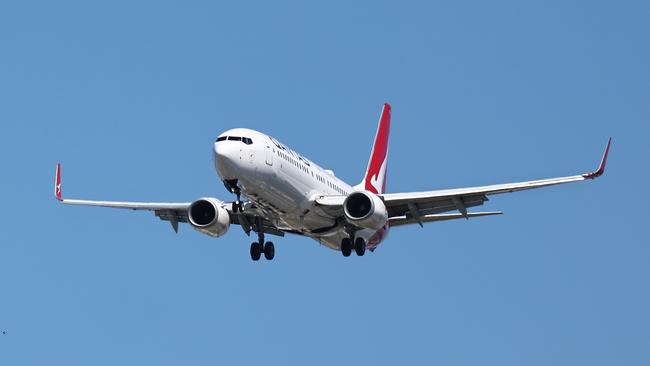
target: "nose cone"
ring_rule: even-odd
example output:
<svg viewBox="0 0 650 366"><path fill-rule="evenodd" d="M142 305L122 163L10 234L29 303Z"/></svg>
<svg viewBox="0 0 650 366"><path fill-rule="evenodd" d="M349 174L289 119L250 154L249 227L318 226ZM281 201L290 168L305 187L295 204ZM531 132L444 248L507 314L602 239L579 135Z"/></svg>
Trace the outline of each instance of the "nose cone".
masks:
<svg viewBox="0 0 650 366"><path fill-rule="evenodd" d="M217 171L222 180L229 179L237 179L237 174L238 168L241 163L241 151L239 146L235 143L228 141L220 141L214 143L215 161Z"/></svg>

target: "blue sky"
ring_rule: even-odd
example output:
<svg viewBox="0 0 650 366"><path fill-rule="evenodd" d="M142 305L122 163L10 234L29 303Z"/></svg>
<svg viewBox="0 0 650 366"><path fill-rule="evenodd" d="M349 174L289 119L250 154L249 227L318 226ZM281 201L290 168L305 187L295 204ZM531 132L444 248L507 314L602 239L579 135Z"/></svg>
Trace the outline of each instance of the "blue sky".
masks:
<svg viewBox="0 0 650 366"><path fill-rule="evenodd" d="M647 226L650 95L650 5L643 1L457 2L223 2L116 1L108 3L9 1L0 3L0 91L2 230L0 249L0 330L0 365L221 364L330 364L647 365L650 361L650 308ZM381 106L387 100L394 106L387 184L390 192L468 186L583 173L596 167L608 136L615 138L606 175L598 181L493 197L482 209L505 211L504 216L397 229L374 254L348 258L300 237L277 238L275 261L250 262L249 240L237 226L216 241L183 226L178 235L150 213L59 206L52 195L55 162L63 162L64 195L73 198L164 201L188 201L206 195L229 199L211 164L213 138L226 129L243 126L265 131L353 184L363 175Z"/></svg>

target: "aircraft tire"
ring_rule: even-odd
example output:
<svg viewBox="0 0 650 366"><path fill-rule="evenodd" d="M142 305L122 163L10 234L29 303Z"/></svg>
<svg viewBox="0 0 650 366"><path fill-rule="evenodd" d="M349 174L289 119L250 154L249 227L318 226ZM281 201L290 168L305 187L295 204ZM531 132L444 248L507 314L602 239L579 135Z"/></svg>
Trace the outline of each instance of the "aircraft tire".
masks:
<svg viewBox="0 0 650 366"><path fill-rule="evenodd" d="M356 254L359 256L363 256L365 253L366 249L366 245L365 241L361 238L356 238L354 247L355 249Z"/></svg>
<svg viewBox="0 0 650 366"><path fill-rule="evenodd" d="M341 244L341 251L344 257L349 257L352 251L352 247L351 240L348 238L343 238Z"/></svg>
<svg viewBox="0 0 650 366"><path fill-rule="evenodd" d="M267 260L273 260L275 253L274 245L273 243L269 241L264 245L264 255Z"/></svg>
<svg viewBox="0 0 650 366"><path fill-rule="evenodd" d="M256 242L254 242L251 244L250 251L251 258L253 261L257 261L260 259L262 250L262 245Z"/></svg>

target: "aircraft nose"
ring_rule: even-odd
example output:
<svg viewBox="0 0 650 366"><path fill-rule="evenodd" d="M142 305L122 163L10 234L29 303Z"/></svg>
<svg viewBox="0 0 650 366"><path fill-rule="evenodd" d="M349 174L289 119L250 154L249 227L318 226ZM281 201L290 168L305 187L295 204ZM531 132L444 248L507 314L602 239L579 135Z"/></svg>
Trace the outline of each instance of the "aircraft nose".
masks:
<svg viewBox="0 0 650 366"><path fill-rule="evenodd" d="M226 141L221 141L219 142L215 142L214 146L215 160L218 172L222 175L222 178L227 179L234 178L235 176L237 167L240 161L240 149L233 143Z"/></svg>
<svg viewBox="0 0 650 366"><path fill-rule="evenodd" d="M235 144L231 142L225 141L220 142L216 142L214 145L215 155L217 160L221 160L227 163L235 163L240 160L240 151L239 147Z"/></svg>

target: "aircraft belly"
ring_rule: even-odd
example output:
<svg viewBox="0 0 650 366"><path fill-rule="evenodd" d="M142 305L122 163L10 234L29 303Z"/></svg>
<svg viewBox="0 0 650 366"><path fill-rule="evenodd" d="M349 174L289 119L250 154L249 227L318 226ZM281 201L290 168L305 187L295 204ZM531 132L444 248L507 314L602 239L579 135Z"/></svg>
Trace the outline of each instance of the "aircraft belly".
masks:
<svg viewBox="0 0 650 366"><path fill-rule="evenodd" d="M300 172L290 170L291 166L282 166L281 161L275 160L273 166L263 165L258 163L253 176L240 178L242 193L263 208L275 213L285 225L310 237L322 245L334 250L340 250L340 245L343 238L349 236L341 226L337 224L336 219L328 216L320 210L314 209L310 197L313 193L313 187L301 179ZM357 232L363 237L370 237L372 233L367 232Z"/></svg>
<svg viewBox="0 0 650 366"><path fill-rule="evenodd" d="M283 216L284 221L290 221L292 227L298 222L301 215L307 210L306 206L309 202L307 197L303 192L305 188L303 183L288 175L281 171L278 163L272 168L258 170L258 173L254 179L240 179L244 195ZM291 215L297 218L294 220L290 219Z"/></svg>

